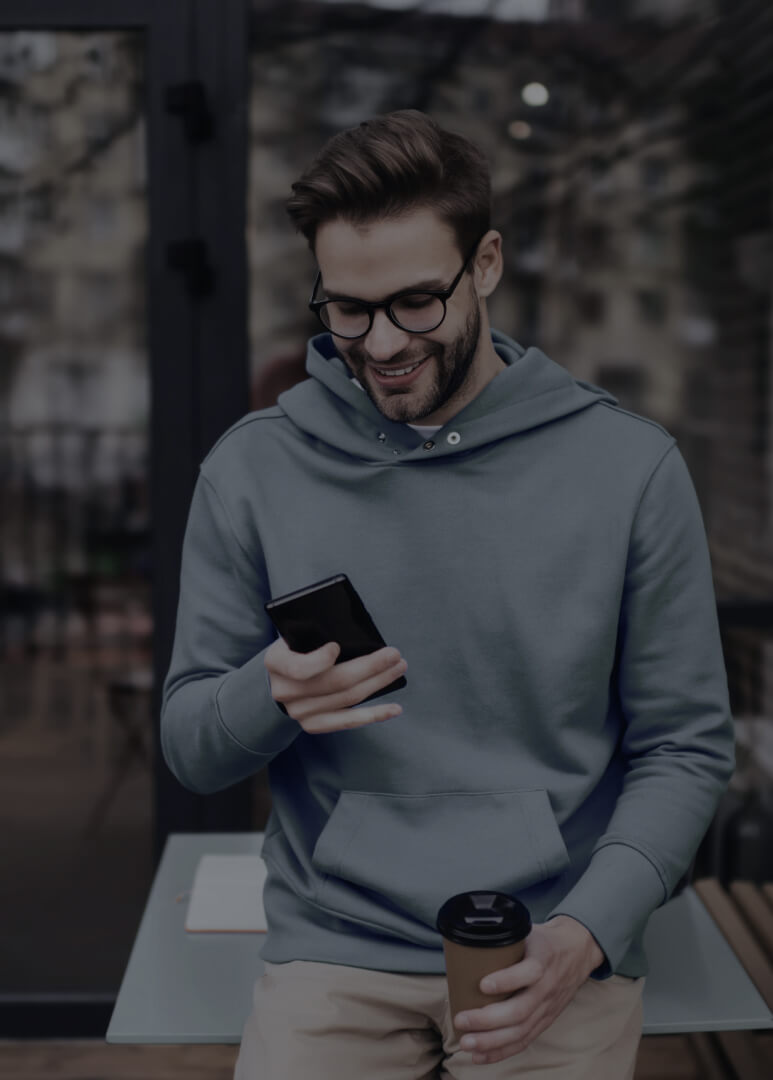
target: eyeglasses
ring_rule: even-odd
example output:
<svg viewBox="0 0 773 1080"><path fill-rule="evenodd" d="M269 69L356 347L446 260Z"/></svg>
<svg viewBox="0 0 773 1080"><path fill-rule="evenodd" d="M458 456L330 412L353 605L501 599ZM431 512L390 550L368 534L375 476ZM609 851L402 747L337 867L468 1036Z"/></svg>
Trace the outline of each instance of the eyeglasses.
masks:
<svg viewBox="0 0 773 1080"><path fill-rule="evenodd" d="M351 340L368 335L373 324L374 312L383 308L391 322L401 330L411 333L427 333L437 328L443 321L446 315L446 303L457 287L483 236L480 236L449 288L444 290L403 290L377 303L342 296L332 300L316 300L315 296L321 280L321 271L317 275L308 308L316 314L323 326L335 336Z"/></svg>

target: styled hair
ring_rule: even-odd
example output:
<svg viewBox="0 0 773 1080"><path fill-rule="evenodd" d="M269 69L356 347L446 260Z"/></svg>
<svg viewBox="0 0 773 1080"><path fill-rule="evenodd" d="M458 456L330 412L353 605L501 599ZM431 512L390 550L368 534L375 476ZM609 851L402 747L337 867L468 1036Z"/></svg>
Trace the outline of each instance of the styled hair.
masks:
<svg viewBox="0 0 773 1080"><path fill-rule="evenodd" d="M441 128L433 119L416 109L406 109L375 117L330 138L297 182L292 184L293 194L285 204L289 216L314 253L317 227L336 218L357 226L399 217L412 211L430 207L453 229L461 254L466 255L491 225L491 184L489 166L482 152L464 137Z"/></svg>

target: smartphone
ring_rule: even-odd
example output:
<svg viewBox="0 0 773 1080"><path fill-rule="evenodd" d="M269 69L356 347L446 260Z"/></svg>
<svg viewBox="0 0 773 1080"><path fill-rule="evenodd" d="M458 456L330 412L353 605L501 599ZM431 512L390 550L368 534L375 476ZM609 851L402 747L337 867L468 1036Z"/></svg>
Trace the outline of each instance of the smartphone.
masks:
<svg viewBox="0 0 773 1080"><path fill-rule="evenodd" d="M292 651L307 653L313 651L333 640L341 646L336 664L377 651L387 645L346 574L339 574L264 603L264 609ZM408 681L402 676L364 700L369 701L405 687Z"/></svg>

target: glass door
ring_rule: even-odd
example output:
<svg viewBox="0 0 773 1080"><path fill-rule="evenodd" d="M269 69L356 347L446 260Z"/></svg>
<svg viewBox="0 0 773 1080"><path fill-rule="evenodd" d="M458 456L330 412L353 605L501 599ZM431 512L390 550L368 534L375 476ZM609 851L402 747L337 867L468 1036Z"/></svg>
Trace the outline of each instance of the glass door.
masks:
<svg viewBox="0 0 773 1080"><path fill-rule="evenodd" d="M244 353L240 351L240 246L244 247L244 183L235 165L245 148L237 116L218 137L222 110L237 110L238 51L247 52L239 21L241 0L210 6L183 0L72 1L65 7L51 0L9 0L0 14L0 814L3 854L0 878L0 1036L102 1034L107 1025L167 833L249 827L236 792L206 798L184 791L167 770L157 740L160 689L171 649L182 537L198 465L215 437L247 409ZM218 340L217 370L204 354ZM220 188L230 183L237 194L223 198Z"/></svg>
<svg viewBox="0 0 773 1080"><path fill-rule="evenodd" d="M151 521L149 499L149 363L144 271L148 237L144 33L133 30L91 31L19 30L0 34L0 351L0 521L0 577L3 604L0 631L0 815L13 826L6 834L2 889L4 961L0 967L1 993L107 990L118 982L151 878L153 748L150 701L152 685Z"/></svg>

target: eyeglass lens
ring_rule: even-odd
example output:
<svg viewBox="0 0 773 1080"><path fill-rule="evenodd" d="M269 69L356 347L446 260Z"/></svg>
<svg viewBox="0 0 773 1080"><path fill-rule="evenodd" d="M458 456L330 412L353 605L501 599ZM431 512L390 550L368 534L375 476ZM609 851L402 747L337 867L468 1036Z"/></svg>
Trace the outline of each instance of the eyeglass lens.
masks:
<svg viewBox="0 0 773 1080"><path fill-rule="evenodd" d="M445 312L443 301L439 298L430 294L417 293L402 296L391 303L390 312L397 323L404 329L410 332L426 332L435 328L442 322ZM370 325L370 317L368 309L352 302L338 301L328 301L318 310L325 326L334 333L344 337L356 337L367 333Z"/></svg>

